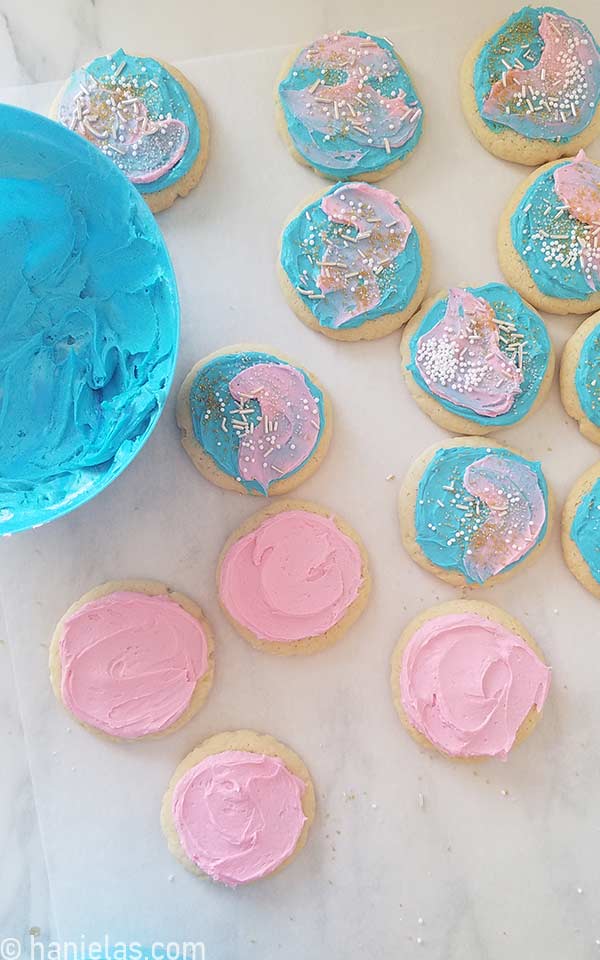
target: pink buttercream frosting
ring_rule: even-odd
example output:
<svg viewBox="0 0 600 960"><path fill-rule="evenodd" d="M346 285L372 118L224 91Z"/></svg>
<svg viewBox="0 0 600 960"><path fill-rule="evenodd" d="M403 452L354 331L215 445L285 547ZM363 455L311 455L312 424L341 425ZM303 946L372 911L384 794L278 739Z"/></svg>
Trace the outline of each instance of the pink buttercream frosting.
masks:
<svg viewBox="0 0 600 960"><path fill-rule="evenodd" d="M600 56L591 35L585 26L573 18L546 12L542 15L539 30L544 46L538 63L530 69L514 66L504 72L502 78L494 83L483 104L483 117L521 131L524 121L532 130L531 136L535 136L535 130L543 126L546 136L562 137L569 134L569 128L579 123L579 114L589 110L589 98L595 95L596 79L600 65ZM516 55L507 54L510 60Z"/></svg>
<svg viewBox="0 0 600 960"><path fill-rule="evenodd" d="M523 375L514 362L500 350L498 321L491 305L486 301L461 288L451 288L449 292L445 314L432 328L419 339L415 361L416 366L428 387L434 395L471 410L481 416L495 417L508 412L520 392Z"/></svg>
<svg viewBox="0 0 600 960"><path fill-rule="evenodd" d="M134 739L165 730L179 719L189 705L196 685L206 672L208 664L208 643L202 624L174 601L163 595L152 596L130 591L118 591L86 603L64 620L60 644L60 657L62 670L61 691L63 702L79 720L115 737L126 739Z"/></svg>
<svg viewBox="0 0 600 960"><path fill-rule="evenodd" d="M306 820L302 806L305 783L288 769L280 758L252 752L232 750L210 755L189 770L178 782L173 792L172 815L181 845L187 856L199 869L217 881L233 887L246 883L272 873L294 852Z"/></svg>
<svg viewBox="0 0 600 960"><path fill-rule="evenodd" d="M266 518L257 529L236 541L225 553L220 569L219 592L222 603L231 616L260 639L268 641L290 642L323 634L339 622L357 597L363 581L361 553L355 541L340 530L333 519L303 510L287 510Z"/></svg>
<svg viewBox="0 0 600 960"><path fill-rule="evenodd" d="M540 713L548 694L551 672L522 638L499 623L478 614L465 612L439 616L427 621L413 634L404 651L399 682L403 708L411 724L441 751L454 757L496 756L506 759L521 725L533 707Z"/></svg>
<svg viewBox="0 0 600 960"><path fill-rule="evenodd" d="M497 574L526 555L536 544L546 518L545 500L535 472L524 462L491 453L483 458L473 462L465 471L463 482L466 490L474 497L482 501L489 508L489 515L469 540L469 551L465 557L465 568L472 579L481 582Z"/></svg>
<svg viewBox="0 0 600 960"><path fill-rule="evenodd" d="M596 292L600 287L600 166L587 158L585 152L581 149L573 161L558 166L554 173L554 182L557 196L568 209L569 214L583 225L578 240L580 247L580 262L590 289Z"/></svg>
<svg viewBox="0 0 600 960"><path fill-rule="evenodd" d="M300 467L309 457L314 450L319 437L321 418L319 407L310 391L302 374L293 367L269 362L254 364L235 376L230 384L230 393L238 401L258 399L261 411L261 420L255 428L244 433L240 441L239 454L239 473L245 481L257 481L266 493L270 484Z"/></svg>
<svg viewBox="0 0 600 960"><path fill-rule="evenodd" d="M335 328L375 307L381 302L382 296L378 277L384 267L390 265L397 256L404 251L409 236L413 228L410 219L400 207L397 199L391 192L362 183L342 185L321 200L321 208L331 221L356 229L347 231L355 242L349 243L342 234L330 240L316 283L324 294L337 294L337 306ZM355 280L360 274L361 282Z"/></svg>

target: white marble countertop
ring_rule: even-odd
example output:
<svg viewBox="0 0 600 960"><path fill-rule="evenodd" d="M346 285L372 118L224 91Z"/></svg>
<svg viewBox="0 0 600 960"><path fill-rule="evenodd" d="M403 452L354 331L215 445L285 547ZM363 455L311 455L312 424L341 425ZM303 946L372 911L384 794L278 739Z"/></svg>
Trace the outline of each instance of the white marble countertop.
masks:
<svg viewBox="0 0 600 960"><path fill-rule="evenodd" d="M433 239L434 289L452 282L499 280L493 233L504 200L526 171L488 157L465 129L457 102L456 68L472 37L513 9L510 0L435 0L283 4L274 0L228 4L101 0L0 0L0 98L43 112L58 82L81 61L120 45L182 62L206 97L216 138L204 181L193 195L160 218L178 272L183 304L183 335L176 384L198 356L241 338L278 345L326 379L337 408L336 432L330 455L320 472L299 492L337 508L364 536L375 566L375 591L369 612L346 640L322 655L285 664L248 649L221 621L211 592L213 563L225 534L258 505L204 485L178 446L171 402L148 446L123 477L92 503L53 525L0 542L0 579L6 616L0 618L0 728L3 789L0 793L0 940L39 931L40 943L108 934L114 939L204 939L207 960L327 957L428 958L432 960L575 960L600 957L600 833L596 813L600 794L597 607L563 568L556 531L544 559L523 576L484 595L521 617L535 633L555 670L552 696L536 734L508 761L465 769L419 751L397 724L387 689L387 661L405 619L453 592L408 563L402 553L393 514L397 484L383 480L391 472L399 478L415 455L444 434L418 412L400 379L396 337L360 346L333 344L297 324L282 301L273 270L278 230L289 210L322 183L288 159L271 126L270 87L284 47L345 25L390 35L405 52L427 110L427 131L412 161L385 182L421 216ZM207 604L220 640L218 681L206 710L182 733L130 755L72 728L52 698L45 674L50 626L74 598L103 578L134 575L161 576ZM231 725L251 725L282 737L303 755L316 780L321 806L308 847L296 865L273 881L237 896L200 886L168 858L155 818L159 795L178 759L203 735ZM598 454L562 412L556 386L545 408L529 422L500 437L541 458L560 499ZM362 461L361 438L372 432L368 406L351 417L355 379L366 375L379 389L378 403L404 405L392 437L373 437L371 457L356 477L348 466ZM243 265L235 283L224 283L215 238L229 221L228 258ZM254 122L265 151L260 164L245 157L243 130ZM568 7L600 32L597 0L574 0ZM549 328L558 350L576 324L553 318ZM266 213L254 186L274 191ZM253 223L251 256L243 230Z"/></svg>

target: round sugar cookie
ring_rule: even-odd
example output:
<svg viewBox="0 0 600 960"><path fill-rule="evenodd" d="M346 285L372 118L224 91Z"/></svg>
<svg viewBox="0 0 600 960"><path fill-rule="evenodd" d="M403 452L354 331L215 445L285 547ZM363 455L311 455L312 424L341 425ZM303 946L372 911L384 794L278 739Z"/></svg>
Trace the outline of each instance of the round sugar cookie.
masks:
<svg viewBox="0 0 600 960"><path fill-rule="evenodd" d="M593 141L600 133L600 48L587 26L580 20L556 8L524 6L475 42L463 61L460 72L460 90L463 112L471 130L487 151L503 159L533 166L573 154Z"/></svg>
<svg viewBox="0 0 600 960"><path fill-rule="evenodd" d="M435 422L450 432L479 435L521 422L542 404L551 386L555 365L554 351L544 321L516 292L506 285L494 282L478 287L457 287L441 291L426 301L404 330L402 342L402 369L410 393L422 410Z"/></svg>
<svg viewBox="0 0 600 960"><path fill-rule="evenodd" d="M412 559L426 570L454 586L486 586L508 577L528 564L542 550L553 519L553 500L539 462L527 460L514 450L485 438L473 437L458 437L436 444L425 451L414 463L404 479L399 496L399 512L403 544Z"/></svg>
<svg viewBox="0 0 600 960"><path fill-rule="evenodd" d="M194 365L181 386L177 406L177 418L182 444L197 469L210 481L227 490L254 495L272 496L290 492L311 476L323 460L331 440L333 417L331 401L320 381L293 361L273 352L270 348L238 343L212 353Z"/></svg>
<svg viewBox="0 0 600 960"><path fill-rule="evenodd" d="M567 413L578 422L581 433L592 442L600 445L600 312L597 312L581 324L565 345L562 356L560 371L560 388L562 403Z"/></svg>
<svg viewBox="0 0 600 960"><path fill-rule="evenodd" d="M514 192L501 216L498 231L498 253L500 266L508 283L537 308L555 314L578 314L589 313L600 308L600 162L592 160L582 151L575 157L550 163L533 172Z"/></svg>
<svg viewBox="0 0 600 960"><path fill-rule="evenodd" d="M221 553L217 573L217 590L222 609L238 633L255 647L265 652L290 655L314 653L335 643L358 618L366 606L371 584L367 553L357 534L347 523L318 505L304 501L286 500L268 506L239 527L228 539Z"/></svg>
<svg viewBox="0 0 600 960"><path fill-rule="evenodd" d="M178 196L185 197L200 180L208 159L209 127L206 109L195 87L179 70L164 61L118 49L114 54L96 58L74 72L65 83L50 108L50 117L78 133L109 157L140 192L154 213L170 207Z"/></svg>
<svg viewBox="0 0 600 960"><path fill-rule="evenodd" d="M419 745L434 749L452 759L471 760L495 757L506 760L511 749L531 733L540 716L549 690L551 674L537 645L523 625L503 610L489 603L467 600L454 600L428 609L413 619L404 630L392 656L390 677L394 704L404 726Z"/></svg>
<svg viewBox="0 0 600 960"><path fill-rule="evenodd" d="M301 759L288 747L270 736L249 730L237 730L210 737L189 753L176 769L162 803L161 824L171 853L191 872L231 887L236 887L276 873L291 862L305 845L315 812L315 793L309 772Z"/></svg>
<svg viewBox="0 0 600 960"><path fill-rule="evenodd" d="M600 463L597 463L582 475L572 489L567 499L563 510L561 532L563 554L568 567L573 574L586 589L600 599Z"/></svg>
<svg viewBox="0 0 600 960"><path fill-rule="evenodd" d="M278 266L279 278L286 300L299 318L311 328L331 338L339 340L369 340L382 337L396 330L412 316L426 294L431 272L431 253L427 235L416 217L391 192L364 182L336 183L324 194L320 193L294 212L282 233Z"/></svg>
<svg viewBox="0 0 600 960"><path fill-rule="evenodd" d="M204 704L212 685L214 670L214 647L212 631L201 609L194 601L159 582L147 580L110 581L88 592L67 610L55 628L50 647L50 677L55 696L80 724L93 732L118 741L134 741L156 738L177 730L190 720Z"/></svg>
<svg viewBox="0 0 600 960"><path fill-rule="evenodd" d="M284 65L278 78L275 95L277 127L293 158L330 180L359 179L374 182L391 173L415 148L421 136L423 124L423 108L404 64L389 40L357 31L344 31L324 36L296 52Z"/></svg>

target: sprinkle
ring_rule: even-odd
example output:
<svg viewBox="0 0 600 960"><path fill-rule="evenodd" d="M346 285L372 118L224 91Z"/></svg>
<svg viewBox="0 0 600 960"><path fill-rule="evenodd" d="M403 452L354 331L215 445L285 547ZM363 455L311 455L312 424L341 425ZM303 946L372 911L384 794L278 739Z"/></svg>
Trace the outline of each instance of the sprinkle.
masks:
<svg viewBox="0 0 600 960"><path fill-rule="evenodd" d="M315 81L311 87L309 87L309 93L312 94L314 93L322 82L322 81L321 77Z"/></svg>
<svg viewBox="0 0 600 960"><path fill-rule="evenodd" d="M121 62L121 63L115 71L114 72L112 76L117 77L122 73L125 68L127 64L126 60L125 60Z"/></svg>
<svg viewBox="0 0 600 960"><path fill-rule="evenodd" d="M387 138L384 138L384 144L387 155L388 154L392 153L391 152L389 141Z"/></svg>
<svg viewBox="0 0 600 960"><path fill-rule="evenodd" d="M396 478L394 474L388 474L385 478L386 481L390 481Z"/></svg>

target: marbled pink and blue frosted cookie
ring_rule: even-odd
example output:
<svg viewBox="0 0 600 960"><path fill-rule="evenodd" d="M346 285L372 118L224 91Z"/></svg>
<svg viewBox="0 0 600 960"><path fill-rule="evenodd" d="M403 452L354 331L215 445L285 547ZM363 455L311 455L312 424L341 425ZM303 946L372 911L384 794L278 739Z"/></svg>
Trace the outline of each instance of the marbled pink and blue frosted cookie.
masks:
<svg viewBox="0 0 600 960"><path fill-rule="evenodd" d="M490 283L480 287L454 287L429 299L406 327L402 345L403 372L410 392L422 409L437 423L451 431L479 434L520 422L543 401L551 385L554 369L554 352L544 321L513 289L501 283Z"/></svg>
<svg viewBox="0 0 600 960"><path fill-rule="evenodd" d="M386 335L405 323L421 303L429 281L431 267L429 245L425 232L413 214L390 192L363 182L338 183L302 208L289 221L282 234L279 267L279 276L285 296L295 313L310 327L332 338L345 340L372 339Z"/></svg>
<svg viewBox="0 0 600 960"><path fill-rule="evenodd" d="M500 26L477 41L465 59L461 72L461 90L463 109L472 130L486 149L503 158L534 166L573 153L592 142L600 131L600 49L588 27L580 20L557 8L525 6L513 14Z"/></svg>
<svg viewBox="0 0 600 960"><path fill-rule="evenodd" d="M293 56L280 75L276 96L278 126L294 157L324 176L334 180L355 178L377 180L384 176L410 154L420 139L423 123L423 108L404 65L389 40L369 35L362 31L347 31L323 36Z"/></svg>
<svg viewBox="0 0 600 960"><path fill-rule="evenodd" d="M581 150L576 157L547 164L529 176L514 193L501 217L498 236L498 250L501 267L509 283L538 308L554 313L589 313L600 307L600 162L588 158Z"/></svg>
<svg viewBox="0 0 600 960"><path fill-rule="evenodd" d="M237 344L210 355L197 363L186 377L179 394L177 416L183 446L197 468L205 477L223 488L243 493L268 496L293 490L316 470L328 449L332 428L332 412L329 398L317 379L297 365L267 350Z"/></svg>
<svg viewBox="0 0 600 960"><path fill-rule="evenodd" d="M140 191L154 212L164 209L178 196L186 195L199 180L208 156L208 121L204 106L195 88L175 67L156 59L133 55L120 49L112 55L97 58L74 72L61 90L52 107L51 116L98 147Z"/></svg>
<svg viewBox="0 0 600 960"><path fill-rule="evenodd" d="M552 499L540 463L526 459L511 449L485 439L463 437L449 440L428 450L413 464L402 485L399 506L403 542L411 557L424 568L455 586L487 584L518 569L537 552L546 539L552 515Z"/></svg>

